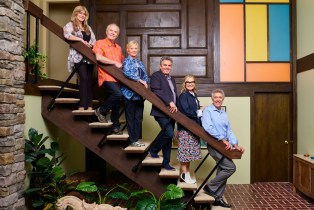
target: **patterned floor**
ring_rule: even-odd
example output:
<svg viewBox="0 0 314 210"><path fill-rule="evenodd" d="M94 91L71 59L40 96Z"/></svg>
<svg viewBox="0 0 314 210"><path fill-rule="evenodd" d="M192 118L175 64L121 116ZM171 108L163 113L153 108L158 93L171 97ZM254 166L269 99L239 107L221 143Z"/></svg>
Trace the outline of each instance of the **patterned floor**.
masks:
<svg viewBox="0 0 314 210"><path fill-rule="evenodd" d="M314 200L310 199L306 197L293 192L291 183L256 183L254 184L228 184L225 191L224 195L228 203L232 204L232 209L239 210L264 209L262 210L280 209L299 210L310 209L314 210Z"/></svg>

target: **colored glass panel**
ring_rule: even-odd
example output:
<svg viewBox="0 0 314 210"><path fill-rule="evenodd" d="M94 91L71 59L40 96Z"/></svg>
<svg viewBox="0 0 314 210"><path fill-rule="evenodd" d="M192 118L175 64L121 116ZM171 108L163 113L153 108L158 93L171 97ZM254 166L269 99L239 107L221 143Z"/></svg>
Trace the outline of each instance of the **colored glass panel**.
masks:
<svg viewBox="0 0 314 210"><path fill-rule="evenodd" d="M272 61L290 61L290 25L289 16L290 12L289 5L269 5L269 60Z"/></svg>
<svg viewBox="0 0 314 210"><path fill-rule="evenodd" d="M245 2L250 3L252 2L257 3L289 3L289 0L245 0Z"/></svg>
<svg viewBox="0 0 314 210"><path fill-rule="evenodd" d="M290 82L290 63L247 63L246 66L246 81L249 82Z"/></svg>
<svg viewBox="0 0 314 210"><path fill-rule="evenodd" d="M244 1L242 0L220 0L220 3L241 3Z"/></svg>
<svg viewBox="0 0 314 210"><path fill-rule="evenodd" d="M234 4L230 5L224 4L220 6L220 81L227 82L244 82L244 26L243 9L244 9L242 4Z"/></svg>
<svg viewBox="0 0 314 210"><path fill-rule="evenodd" d="M268 51L267 44L267 9L266 5L246 5L246 18L245 16L246 22L246 60L249 61L267 61L268 56L267 55L267 49Z"/></svg>

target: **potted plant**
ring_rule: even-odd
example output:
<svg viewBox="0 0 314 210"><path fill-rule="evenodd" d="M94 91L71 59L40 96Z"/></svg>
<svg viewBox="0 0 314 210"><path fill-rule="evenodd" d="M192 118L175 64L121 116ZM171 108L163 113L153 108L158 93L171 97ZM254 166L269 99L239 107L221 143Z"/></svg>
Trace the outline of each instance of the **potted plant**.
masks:
<svg viewBox="0 0 314 210"><path fill-rule="evenodd" d="M29 50L25 49L23 54L25 60L29 58L29 62L31 73L35 74L37 70L38 76L42 79L47 79L48 77L48 75L41 70L44 68L46 62L47 56L40 52L38 52L38 45L36 44L32 44L34 45L31 45Z"/></svg>

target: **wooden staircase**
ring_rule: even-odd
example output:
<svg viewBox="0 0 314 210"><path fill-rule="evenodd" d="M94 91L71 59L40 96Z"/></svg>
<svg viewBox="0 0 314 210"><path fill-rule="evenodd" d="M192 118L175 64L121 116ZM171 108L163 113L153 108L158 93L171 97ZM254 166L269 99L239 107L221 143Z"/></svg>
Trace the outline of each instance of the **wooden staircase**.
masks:
<svg viewBox="0 0 314 210"><path fill-rule="evenodd" d="M99 142L103 137L103 133L90 128L89 122L77 119L72 112L72 110L65 106L56 106L51 112L47 108L53 96L45 93L42 97L42 116L70 135L91 151L92 151L111 165L135 182L154 193L156 196L160 196L165 190L164 182L159 172L148 167L145 167L145 162L150 160L146 159L143 164L144 166L136 173L132 172L132 167L138 162L139 158L131 155L132 151L124 151L128 150L116 143L107 142L102 148L97 146ZM44 15L42 10L30 1L24 0L24 6L25 10L34 16L40 19L42 25L57 36L70 44L75 49L88 58L92 62L104 69L118 80L123 83L160 109L172 118L184 126L219 151L228 158L233 159L237 159L241 158L241 153L237 151L225 151L223 143L218 142L205 132L203 128L192 121L180 112L171 114L168 109L160 99L148 89L144 88L141 84L131 81L124 77L121 70L111 65L105 65L97 62L94 55L90 49L80 42L73 42L66 40L63 36L63 29ZM86 112L89 116L91 113Z"/></svg>

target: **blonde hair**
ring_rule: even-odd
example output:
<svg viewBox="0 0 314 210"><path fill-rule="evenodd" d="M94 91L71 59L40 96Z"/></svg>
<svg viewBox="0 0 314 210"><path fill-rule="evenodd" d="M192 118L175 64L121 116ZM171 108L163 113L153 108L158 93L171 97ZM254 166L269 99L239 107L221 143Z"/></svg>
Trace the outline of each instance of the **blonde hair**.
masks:
<svg viewBox="0 0 314 210"><path fill-rule="evenodd" d="M139 45L137 41L133 40L132 40L128 42L126 46L127 49L133 46L137 46L135 47L139 48Z"/></svg>
<svg viewBox="0 0 314 210"><path fill-rule="evenodd" d="M87 33L85 34L90 34L90 32L88 22L89 14L86 8L86 7L80 5L75 7L72 13L71 20L75 32L79 31L79 20L75 17L77 17L78 13L83 12L81 11L85 12L85 19L82 24L82 28L83 27L85 32Z"/></svg>
<svg viewBox="0 0 314 210"><path fill-rule="evenodd" d="M186 82L189 78L193 78L193 79L195 83L195 76L193 75L186 75L184 78L184 80L181 87L181 93L187 91L186 86ZM196 86L196 82L195 85L192 91L193 91L195 94L197 89Z"/></svg>

